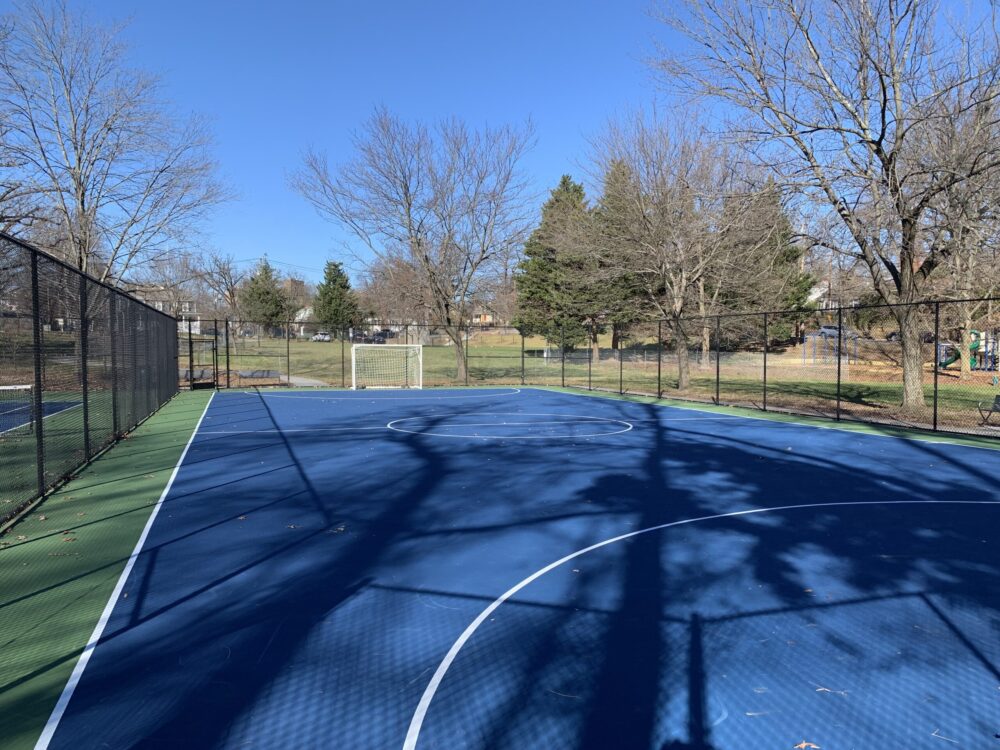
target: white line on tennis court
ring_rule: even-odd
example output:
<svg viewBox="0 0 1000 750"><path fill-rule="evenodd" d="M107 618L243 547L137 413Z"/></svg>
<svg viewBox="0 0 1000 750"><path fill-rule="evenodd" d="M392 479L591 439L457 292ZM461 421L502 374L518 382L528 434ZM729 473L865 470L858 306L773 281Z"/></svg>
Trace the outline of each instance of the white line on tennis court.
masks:
<svg viewBox="0 0 1000 750"><path fill-rule="evenodd" d="M757 508L680 520L630 532L597 543L567 555L545 566L517 583L484 609L467 627L452 645L436 669L424 691L413 714L403 745L403 750L415 750L428 709L444 677L461 650L484 622L503 604L520 591L549 572L576 558L603 547L640 535L677 526L749 515L805 509L853 506L932 505L1000 505L1000 501L970 500L899 500L895 501L874 501L838 502L790 505L767 508Z"/></svg>
<svg viewBox="0 0 1000 750"><path fill-rule="evenodd" d="M424 430L416 430L399 427L399 423L421 420L434 420L435 417L422 416L401 418L388 422L385 427L393 431L410 434L467 439L520 439L574 439L622 434L633 429L633 425L624 420L602 417L593 417L586 415L568 415L553 413L525 413L501 414L484 413L473 415L477 417L490 416L522 418L534 416L545 417L566 417L567 419L556 421L542 421L519 423L534 426L555 426L573 423L569 420L576 420L576 423L599 425L623 425L622 429L600 432L559 435L477 435L455 434ZM451 424L439 424L434 427L462 429L467 427L484 426L494 427L503 426L503 423L458 423Z"/></svg>
<svg viewBox="0 0 1000 750"><path fill-rule="evenodd" d="M72 673L59 698L35 746L35 750L45 750L51 741L59 723L90 659L108 623L115 605L119 599L123 588L147 538L153 524L163 503L171 488L215 396L213 391L160 496L155 505L94 629L76 664Z"/></svg>
<svg viewBox="0 0 1000 750"><path fill-rule="evenodd" d="M849 429L849 425L864 426L875 428L882 427L889 429L917 431L927 431L919 426L895 425L887 423L854 421L838 422L829 417L815 416L816 422L801 422L789 418L778 419L741 413L719 417L723 419L741 419L767 422L772 424L799 427L806 427L843 432L862 436L886 438L939 445L949 445L963 448L985 450L993 452L1000 450L1000 443L995 447L967 443L934 436L940 433L929 433L926 437L922 435L909 435L887 434L860 429ZM717 414L693 403L685 404L633 401L591 391L566 394L575 397L594 397L605 401L651 405L663 409L675 409L681 411L692 411L705 414ZM996 439L997 433L968 433L968 438L979 438ZM773 415L792 416L790 412L770 411ZM678 418L667 421L681 421L687 418ZM821 424L824 420L832 422L829 424ZM566 393L562 391L549 391L557 393ZM730 407L746 409L750 407ZM693 419L710 419L706 417Z"/></svg>
<svg viewBox="0 0 1000 750"><path fill-rule="evenodd" d="M358 395L344 396L329 396L322 392L318 394L302 395L263 393L251 391L237 391L244 395L256 395L268 398L300 399L321 401L330 400L364 400L379 401L402 400L446 400L511 396L522 393L520 388L510 388L503 391L485 390L480 392L461 395L382 396L373 397L360 391L352 391ZM420 393L428 393L425 389Z"/></svg>
<svg viewBox="0 0 1000 750"><path fill-rule="evenodd" d="M82 401L73 405L51 413L42 417L43 421L59 414L62 414L82 406ZM19 429L31 424L30 420L29 422L24 422L8 429L0 431L0 435ZM3 416L13 412L5 412Z"/></svg>
<svg viewBox="0 0 1000 750"><path fill-rule="evenodd" d="M383 425L369 427L341 427L319 428L268 429L250 430L202 430L200 434L247 434L270 433L286 433L319 432L354 431L377 430L382 431L387 428Z"/></svg>

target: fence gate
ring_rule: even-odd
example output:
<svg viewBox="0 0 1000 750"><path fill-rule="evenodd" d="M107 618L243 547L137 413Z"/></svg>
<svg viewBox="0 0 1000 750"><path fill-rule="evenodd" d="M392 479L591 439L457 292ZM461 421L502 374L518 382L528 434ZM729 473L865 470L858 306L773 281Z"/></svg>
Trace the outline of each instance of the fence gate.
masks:
<svg viewBox="0 0 1000 750"><path fill-rule="evenodd" d="M209 388L215 388L218 380L218 361L216 341L214 336L194 335L182 328L179 343L179 358L181 365L179 374L182 386L186 386L192 389Z"/></svg>

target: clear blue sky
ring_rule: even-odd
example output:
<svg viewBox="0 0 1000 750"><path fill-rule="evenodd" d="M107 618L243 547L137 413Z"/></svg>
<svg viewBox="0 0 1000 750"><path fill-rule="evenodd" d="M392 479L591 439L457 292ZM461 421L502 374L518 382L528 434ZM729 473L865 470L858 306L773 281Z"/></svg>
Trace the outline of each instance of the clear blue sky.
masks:
<svg viewBox="0 0 1000 750"><path fill-rule="evenodd" d="M325 149L334 163L350 157L349 136L380 103L405 117L428 120L456 114L473 125L520 122L531 116L536 126L537 144L524 165L541 195L565 172L580 177L588 141L615 112L653 100L656 84L643 60L654 52L654 39L664 40L666 28L648 15L652 0L448 0L239 2L232 0L177 0L143 3L120 0L69 0L71 7L86 9L95 20L131 20L126 32L134 63L161 76L165 93L178 109L207 115L213 129L222 176L238 197L218 211L207 230L210 244L241 259L268 254L273 260L319 269L327 258L340 259L343 235L289 189L287 178L309 145ZM301 270L307 278L318 278L318 271Z"/></svg>

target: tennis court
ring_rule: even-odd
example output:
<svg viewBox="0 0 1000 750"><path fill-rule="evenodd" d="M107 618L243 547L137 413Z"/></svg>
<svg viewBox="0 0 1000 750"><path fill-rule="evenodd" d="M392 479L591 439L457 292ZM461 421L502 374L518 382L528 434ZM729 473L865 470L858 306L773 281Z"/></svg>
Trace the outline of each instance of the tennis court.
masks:
<svg viewBox="0 0 1000 750"><path fill-rule="evenodd" d="M412 391L219 391L211 399L47 725L38 748L200 747L762 749L766 748L993 747L1000 728L1000 452L984 447L842 429L539 389L498 388Z"/></svg>

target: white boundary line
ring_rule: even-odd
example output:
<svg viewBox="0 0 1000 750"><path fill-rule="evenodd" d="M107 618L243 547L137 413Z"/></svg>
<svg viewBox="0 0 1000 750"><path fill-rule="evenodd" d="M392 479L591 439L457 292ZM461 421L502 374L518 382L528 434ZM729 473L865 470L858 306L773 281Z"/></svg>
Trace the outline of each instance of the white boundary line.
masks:
<svg viewBox="0 0 1000 750"><path fill-rule="evenodd" d="M202 430L200 434L211 434L215 435L230 434L257 434L315 432L354 431L358 431L385 430L386 428L383 424L378 426L364 427L341 427L319 428L274 429L248 430Z"/></svg>
<svg viewBox="0 0 1000 750"><path fill-rule="evenodd" d="M576 558L598 549L642 534L688 524L756 514L804 509L851 506L934 505L1000 505L1000 501L944 500L901 500L897 501L876 501L838 502L790 505L767 508L757 508L680 520L630 532L599 542L558 559L535 572L510 588L481 612L466 628L452 645L436 669L424 691L413 714L403 744L403 750L416 750L420 732L430 705L445 675L463 647L492 613L513 596L533 582L558 567Z"/></svg>
<svg viewBox="0 0 1000 750"><path fill-rule="evenodd" d="M876 429L882 427L893 430L919 432L927 431L920 427L853 420L841 422L836 422L832 417L815 416L816 423L808 422L800 422L794 419L778 419L761 416L736 413L724 416L728 419L732 418L752 420L798 427L809 427L871 437L876 437L991 451L1000 451L1000 442L996 448L945 439L934 438L934 432L929 432L927 436L919 435L904 435L884 434L862 428L868 427ZM542 392L565 394L575 398L595 397L606 401L638 404L710 414L720 415L720 412L699 406L697 402L662 403L670 397L658 400L653 396L646 396L639 394L608 394L596 391L585 391L577 393L566 390L551 390L546 387L533 387L525 388ZM991 434L967 433L969 439L996 439L997 435ZM766 412L784 417L810 416L778 411ZM719 406L718 409L750 409L750 407L730 406ZM850 426L857 426L863 429L851 429ZM833 424L820 424L827 421ZM643 402L636 399L648 399Z"/></svg>
<svg viewBox="0 0 1000 750"><path fill-rule="evenodd" d="M51 413L42 417L42 421L82 406L82 401L70 406ZM23 422L13 427L0 431L0 435L5 434L32 424L30 420L27 422ZM2 417L13 412L5 412ZM44 401L43 403L43 411L44 409Z"/></svg>
<svg viewBox="0 0 1000 750"><path fill-rule="evenodd" d="M505 392L494 392L499 389L482 390L483 392L452 396L421 395L417 396L383 396L367 399L373 401L408 400L420 401L433 400L445 400L496 397L517 395L523 392L520 388L508 387ZM356 390L354 396L296 395L262 393L247 391L232 391L246 395L256 395L266 398L302 399L319 401L350 400L366 400L366 395ZM421 392L425 394L434 393L425 388Z"/></svg>
<svg viewBox="0 0 1000 750"><path fill-rule="evenodd" d="M401 418L389 422L384 426L390 430L403 433L451 438L470 439L520 440L525 439L579 439L591 437L607 436L625 433L633 429L634 425L624 420L602 417L594 417L583 415L523 412L506 414L486 413L477 413L471 416L526 417L536 416L551 417L568 417L569 419L561 421L539 422L514 422L509 424L522 425L534 424L539 425L580 424L613 424L624 425L624 429L586 434L564 435L478 435L453 434L427 431L409 430L396 426L399 422L433 419L433 416L421 416ZM502 426L509 423L470 423L445 425L457 428L484 426Z"/></svg>
<svg viewBox="0 0 1000 750"><path fill-rule="evenodd" d="M209 399L168 480L148 519L138 540L95 627L38 740L35 745L35 750L45 750L51 741L59 723L90 659L108 623L115 605L146 540L161 507L172 486L213 400L215 395L214 391Z"/></svg>

